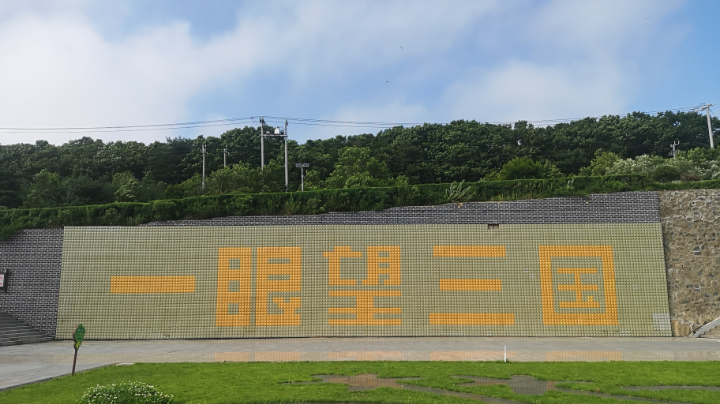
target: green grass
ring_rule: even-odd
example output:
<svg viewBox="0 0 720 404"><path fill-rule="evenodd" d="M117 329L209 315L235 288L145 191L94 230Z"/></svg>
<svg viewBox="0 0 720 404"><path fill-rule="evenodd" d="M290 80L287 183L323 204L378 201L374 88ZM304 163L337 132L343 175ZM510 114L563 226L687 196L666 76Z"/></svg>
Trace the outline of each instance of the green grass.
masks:
<svg viewBox="0 0 720 404"><path fill-rule="evenodd" d="M469 387L458 387L464 381L451 376L462 375L507 378L513 375L528 375L545 380L571 382L560 385L582 390L693 403L720 403L720 392L667 390L654 392L631 392L622 390L622 386L682 385L720 386L720 365L712 362L644 362L544 363L454 362L301 362L297 363L207 363L139 364L128 366L111 366L59 378L49 381L0 392L0 404L75 403L85 390L95 385L124 381L140 381L153 385L161 392L175 395L175 403L292 403L296 402L399 403L469 403L477 401L390 388L381 388L365 391L349 391L345 384L328 384L292 385L285 382L311 381L313 375L327 374L350 375L374 373L381 377L421 377L425 379L406 383L509 399L529 403L604 403L621 401L560 391L549 391L542 395L517 395L504 385ZM591 382L581 384L572 381Z"/></svg>

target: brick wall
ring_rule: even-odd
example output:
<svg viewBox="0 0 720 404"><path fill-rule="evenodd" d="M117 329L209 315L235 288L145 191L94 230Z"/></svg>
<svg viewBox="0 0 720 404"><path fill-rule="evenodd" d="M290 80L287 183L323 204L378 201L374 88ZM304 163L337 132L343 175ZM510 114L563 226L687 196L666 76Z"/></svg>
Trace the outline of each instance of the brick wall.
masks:
<svg viewBox="0 0 720 404"><path fill-rule="evenodd" d="M41 331L51 336L55 336L60 280L63 239L63 229L30 229L22 231L5 241L0 242L0 267L9 271L8 288L7 293L0 291L0 310L14 316Z"/></svg>

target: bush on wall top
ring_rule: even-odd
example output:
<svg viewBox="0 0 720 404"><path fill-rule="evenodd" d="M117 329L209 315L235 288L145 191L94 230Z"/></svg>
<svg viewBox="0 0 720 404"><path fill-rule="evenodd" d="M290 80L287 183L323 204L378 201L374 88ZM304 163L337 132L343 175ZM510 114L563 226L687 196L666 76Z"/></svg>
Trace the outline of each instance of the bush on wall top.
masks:
<svg viewBox="0 0 720 404"><path fill-rule="evenodd" d="M126 226L158 221L189 219L205 219L227 216L262 215L317 214L331 212L377 210L400 206L412 206L433 205L450 202L448 190L451 184L421 184L421 185L378 188L333 189L301 192L214 195L172 200L158 200L145 203L116 203L101 205L73 206L50 208L0 210L0 239L6 239L21 229L72 226ZM469 189L467 194L472 195L472 201L516 200L563 196L583 196L595 193L668 189L720 188L720 180L661 184L649 182L644 175L625 175L621 176L587 177L570 177L532 180L484 181L468 184Z"/></svg>

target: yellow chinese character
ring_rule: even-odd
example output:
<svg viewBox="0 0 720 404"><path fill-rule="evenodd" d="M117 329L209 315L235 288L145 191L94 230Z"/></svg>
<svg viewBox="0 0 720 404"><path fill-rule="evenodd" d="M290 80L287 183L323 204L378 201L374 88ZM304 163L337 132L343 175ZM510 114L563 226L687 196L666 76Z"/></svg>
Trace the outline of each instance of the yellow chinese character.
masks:
<svg viewBox="0 0 720 404"><path fill-rule="evenodd" d="M618 311L615 284L613 255L612 246L592 246L539 246L539 252L541 276L541 288L543 312L543 321L545 325L618 325ZM604 297L604 313L558 313L555 309L552 262L552 257L597 257L601 258L603 284L602 293ZM590 285L581 283L581 274L597 273L597 268L558 268L556 273L565 274L574 274L575 283L558 285L558 291L574 291L576 295L575 301L567 302L558 302L558 308L600 308L600 303L593 300L592 296L588 296L587 300L583 300L583 291L600 290L599 285Z"/></svg>

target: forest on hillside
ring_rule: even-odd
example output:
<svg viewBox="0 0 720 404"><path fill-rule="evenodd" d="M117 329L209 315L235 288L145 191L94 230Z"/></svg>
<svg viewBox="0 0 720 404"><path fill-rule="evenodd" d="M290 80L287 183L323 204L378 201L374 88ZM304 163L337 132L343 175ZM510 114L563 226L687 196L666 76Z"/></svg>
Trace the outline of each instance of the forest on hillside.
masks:
<svg viewBox="0 0 720 404"><path fill-rule="evenodd" d="M302 144L289 140L289 191L300 190L300 174L294 163L301 162L310 164L305 181L305 189L374 187L410 184L531 178L545 178L581 175L644 174L659 182L720 179L720 149L710 149L706 117L694 112L665 112L652 115L641 113L585 119L544 127L534 127L523 120L509 126L459 120L446 124L429 124L413 127L396 127L374 134L363 134L308 141ZM8 208L27 208L175 199L206 194L273 192L285 191L283 144L279 138L265 138L265 169L260 171L260 127L245 127L226 131L217 137L173 138L147 145L140 142L107 142L86 137L57 146L41 141L31 144L0 145L0 206ZM207 149L206 188L201 187L202 158L201 149L204 143ZM675 159L670 156L671 144L678 141L678 152ZM713 118L712 125L717 136L720 120ZM226 146L229 151L225 168L222 153Z"/></svg>

